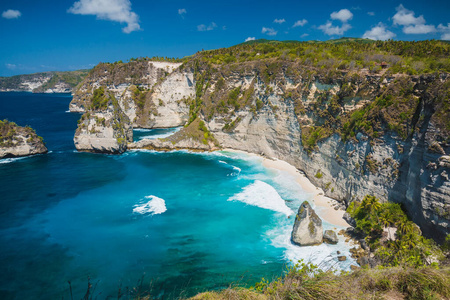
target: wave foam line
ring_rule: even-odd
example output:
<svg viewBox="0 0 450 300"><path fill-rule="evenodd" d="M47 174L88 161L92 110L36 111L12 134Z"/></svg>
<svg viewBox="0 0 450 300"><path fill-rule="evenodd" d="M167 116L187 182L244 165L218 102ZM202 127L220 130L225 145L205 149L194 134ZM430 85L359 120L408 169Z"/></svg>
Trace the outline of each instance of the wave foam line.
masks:
<svg viewBox="0 0 450 300"><path fill-rule="evenodd" d="M228 201L239 201L245 203L249 205L256 206L262 208L271 210L282 213L288 216L293 214L293 211L287 206L285 202L274 188L270 185L260 180L256 180L255 182L249 185L243 189L243 191L229 198Z"/></svg>
<svg viewBox="0 0 450 300"><path fill-rule="evenodd" d="M151 199L145 203L138 204L134 206L133 213L136 213L144 215L145 214L151 214L151 215L164 213L167 209L164 200L160 198L153 195L148 195L150 196L145 196L144 201L148 199Z"/></svg>
<svg viewBox="0 0 450 300"><path fill-rule="evenodd" d="M28 157L17 157L15 158L10 158L0 159L0 164L5 164L10 163L21 160L26 158Z"/></svg>

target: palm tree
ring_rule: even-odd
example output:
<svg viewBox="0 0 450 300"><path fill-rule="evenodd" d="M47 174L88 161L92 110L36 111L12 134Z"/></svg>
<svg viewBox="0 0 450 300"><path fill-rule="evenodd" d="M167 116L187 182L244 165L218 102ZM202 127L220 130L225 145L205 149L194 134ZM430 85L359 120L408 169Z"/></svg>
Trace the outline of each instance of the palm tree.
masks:
<svg viewBox="0 0 450 300"><path fill-rule="evenodd" d="M376 197L372 195L366 195L363 200L361 206L361 207L369 213L376 212L381 208L381 205Z"/></svg>

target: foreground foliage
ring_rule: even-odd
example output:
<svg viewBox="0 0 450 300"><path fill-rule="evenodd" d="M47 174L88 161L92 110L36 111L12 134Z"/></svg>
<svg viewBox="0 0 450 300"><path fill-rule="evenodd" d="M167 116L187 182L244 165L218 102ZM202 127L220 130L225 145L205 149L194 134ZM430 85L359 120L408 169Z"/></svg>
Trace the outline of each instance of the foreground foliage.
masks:
<svg viewBox="0 0 450 300"><path fill-rule="evenodd" d="M277 279L270 283L264 280L253 288L248 289L240 288L232 288L219 292L206 292L191 298L195 300L212 299L330 299L446 299L450 296L450 267L438 269L432 267L412 268L395 267L374 269L360 269L351 273L336 274L330 271L325 272L310 264L301 263L288 270L286 275Z"/></svg>

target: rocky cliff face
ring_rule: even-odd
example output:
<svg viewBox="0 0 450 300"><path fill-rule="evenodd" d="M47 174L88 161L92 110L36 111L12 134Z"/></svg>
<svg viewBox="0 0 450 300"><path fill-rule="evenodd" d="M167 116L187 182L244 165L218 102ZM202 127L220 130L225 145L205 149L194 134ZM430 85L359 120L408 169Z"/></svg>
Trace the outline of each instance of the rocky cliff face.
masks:
<svg viewBox="0 0 450 300"><path fill-rule="evenodd" d="M28 127L21 127L16 125L15 123L5 120L0 122L0 159L4 158L15 157L27 156L37 154L47 153L48 151L43 142L42 138L38 136L32 128Z"/></svg>
<svg viewBox="0 0 450 300"><path fill-rule="evenodd" d="M101 85L116 96L121 110L128 117L130 126L149 128L179 126L201 119L205 126L199 126L201 134L187 133L188 129L180 131L178 139L148 142L133 146L165 149L184 148L213 149L218 146L251 152L284 160L304 171L311 181L325 190L327 195L345 202L360 200L367 194L372 194L383 200L403 203L414 221L418 223L426 234L439 238L450 232L450 184L448 179L450 147L448 117L450 81L448 74L439 74L418 76L371 74L367 72L332 72L305 66L294 61L275 59L212 66L195 58L183 64L161 64L145 61L127 65L98 65L76 92L70 107L71 111L85 111L91 104L93 91Z"/></svg>
<svg viewBox="0 0 450 300"><path fill-rule="evenodd" d="M0 92L23 91L39 93L71 93L78 83L82 81L89 71L86 70L77 70L79 71L57 72L47 72L14 76L10 77L0 77Z"/></svg>
<svg viewBox="0 0 450 300"><path fill-rule="evenodd" d="M93 100L89 107L87 112L82 115L77 129L75 133L74 141L76 149L80 151L103 153L112 153L116 154L125 152L127 148L127 143L132 141L133 134L129 118L121 109L112 92L105 92L103 88L99 88L94 91Z"/></svg>

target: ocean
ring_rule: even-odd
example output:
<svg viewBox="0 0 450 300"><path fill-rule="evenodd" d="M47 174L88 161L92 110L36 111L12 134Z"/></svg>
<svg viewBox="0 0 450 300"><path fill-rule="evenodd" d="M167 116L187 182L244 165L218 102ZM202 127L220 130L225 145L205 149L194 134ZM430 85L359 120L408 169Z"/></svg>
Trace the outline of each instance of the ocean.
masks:
<svg viewBox="0 0 450 300"><path fill-rule="evenodd" d="M233 152L221 151L211 153L132 151L119 155L80 153L75 150L73 137L80 114L67 112L71 96L62 94L0 93L0 119L8 119L22 126L31 125L46 143L50 153L31 157L0 160L0 299L81 299L88 290L93 299L124 299L149 292L154 298L168 299L191 296L199 292L237 286L249 286L265 278L269 280L280 276L299 259L314 262L324 268L336 267L347 271L352 260L337 264L336 250L348 255L348 246L343 243L310 247L298 247L290 244L290 236L296 212L301 202L310 198L289 174L278 170L265 168L260 157ZM166 136L180 129L175 128L162 130L135 130L135 139ZM335 228L332 224L324 223L325 230Z"/></svg>

